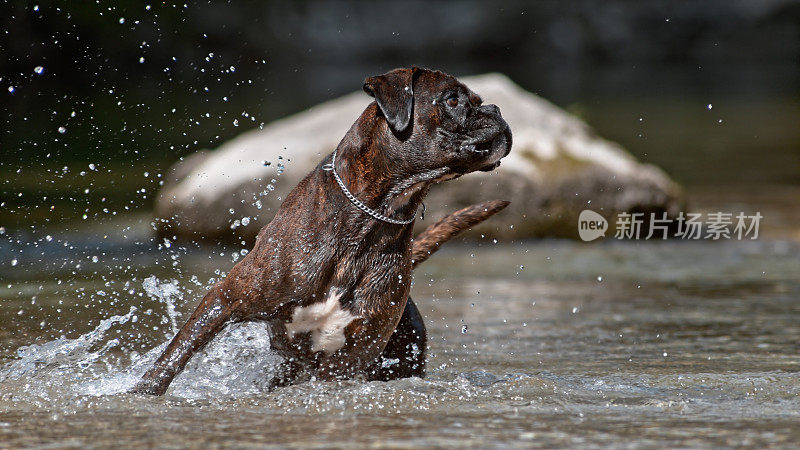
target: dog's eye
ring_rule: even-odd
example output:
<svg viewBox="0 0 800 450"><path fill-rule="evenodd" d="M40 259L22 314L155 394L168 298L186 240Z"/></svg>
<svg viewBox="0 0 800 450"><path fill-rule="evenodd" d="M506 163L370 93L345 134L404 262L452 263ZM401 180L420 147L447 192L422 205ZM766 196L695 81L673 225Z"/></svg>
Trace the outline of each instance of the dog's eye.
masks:
<svg viewBox="0 0 800 450"><path fill-rule="evenodd" d="M447 104L451 107L455 107L458 106L459 102L458 96L454 95L452 95L446 99Z"/></svg>

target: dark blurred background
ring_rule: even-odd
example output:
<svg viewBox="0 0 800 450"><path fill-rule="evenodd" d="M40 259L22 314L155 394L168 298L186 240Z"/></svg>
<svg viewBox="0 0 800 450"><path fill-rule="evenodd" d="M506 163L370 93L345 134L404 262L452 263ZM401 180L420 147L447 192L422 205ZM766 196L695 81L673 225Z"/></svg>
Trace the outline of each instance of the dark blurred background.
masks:
<svg viewBox="0 0 800 450"><path fill-rule="evenodd" d="M3 3L0 19L0 226L19 228L74 219L101 218L112 213L147 209L164 171L182 155L218 144L248 129L360 88L363 77L413 63L461 75L501 71L525 88L582 117L603 136L619 142L641 160L657 164L685 186L745 192L800 185L800 0L627 1L385 2L263 1L162 3L133 1L63 2L12 1Z"/></svg>

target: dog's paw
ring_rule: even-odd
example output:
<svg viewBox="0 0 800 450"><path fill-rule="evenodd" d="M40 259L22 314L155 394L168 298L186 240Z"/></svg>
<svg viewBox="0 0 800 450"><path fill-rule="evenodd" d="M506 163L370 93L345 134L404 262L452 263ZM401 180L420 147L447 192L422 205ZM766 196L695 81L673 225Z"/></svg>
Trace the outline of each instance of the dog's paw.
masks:
<svg viewBox="0 0 800 450"><path fill-rule="evenodd" d="M166 392L167 386L162 383L157 382L149 379L141 379L134 387L127 391L127 393L141 395L148 395L161 396Z"/></svg>

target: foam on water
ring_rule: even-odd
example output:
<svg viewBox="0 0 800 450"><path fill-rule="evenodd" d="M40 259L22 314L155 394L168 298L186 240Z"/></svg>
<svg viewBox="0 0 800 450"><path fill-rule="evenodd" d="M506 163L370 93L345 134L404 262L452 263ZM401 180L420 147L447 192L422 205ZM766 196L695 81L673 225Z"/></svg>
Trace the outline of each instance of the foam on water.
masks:
<svg viewBox="0 0 800 450"><path fill-rule="evenodd" d="M119 331L125 325L137 326L141 307L131 306L127 314L115 315L104 319L92 330L76 338L59 338L45 343L22 346L17 351L18 358L0 367L0 382L7 386L15 385L14 397L51 398L69 398L82 395L99 396L124 393L130 390L157 358L177 331L180 318L174 303L183 297L176 281L161 282L154 276L144 279L143 286L148 295L164 306L160 322L170 324L170 331L164 330L164 342L142 355L134 351L130 352L120 349L120 338L112 336L112 331ZM267 391L276 366L283 359L270 350L270 331L266 323L252 322L229 325L203 349L192 357L185 370L176 377L169 390L168 395L188 399L241 397Z"/></svg>
<svg viewBox="0 0 800 450"><path fill-rule="evenodd" d="M94 330L75 339L59 339L42 344L22 347L18 352L20 359L7 363L0 371L0 382L13 381L24 382L23 392L38 397L48 397L54 386L64 396L84 395L97 396L123 393L131 389L166 347L165 342L143 355L132 354L130 364L116 366L103 360L119 344L118 339L103 340L107 330L115 324L127 322L135 311L133 307L128 314L107 319ZM232 398L267 392L276 366L283 359L270 351L269 330L264 323L253 322L229 326L191 359L185 370L176 377L169 390L168 395L187 399Z"/></svg>
<svg viewBox="0 0 800 450"><path fill-rule="evenodd" d="M270 350L269 330L265 323L252 322L233 324L227 327L203 349L192 357L184 370L175 379L168 390L168 395L188 399L231 398L252 395L268 391L269 383L274 373L275 368L283 359ZM88 382L82 383L76 389L77 393L85 395L112 395L126 392L136 384L147 369L149 369L169 342L165 342L135 360L129 366L121 370L112 371Z"/></svg>
<svg viewBox="0 0 800 450"><path fill-rule="evenodd" d="M108 330L118 324L123 324L131 320L137 310L136 306L132 306L127 314L113 316L104 320L93 330L75 339L60 338L40 345L35 344L21 347L16 351L19 359L6 364L0 371L0 381L25 377L31 379L47 374L67 374L76 367L81 368L88 368L101 356L120 343L116 338L104 342L99 350L91 351L97 344L102 342Z"/></svg>

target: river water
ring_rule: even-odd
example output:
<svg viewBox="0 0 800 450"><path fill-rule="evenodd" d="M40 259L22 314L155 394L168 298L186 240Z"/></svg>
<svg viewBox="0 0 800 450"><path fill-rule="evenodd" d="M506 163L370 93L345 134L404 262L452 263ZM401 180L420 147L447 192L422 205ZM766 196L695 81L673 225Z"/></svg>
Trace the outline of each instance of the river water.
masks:
<svg viewBox="0 0 800 450"><path fill-rule="evenodd" d="M241 248L202 247L189 249L151 241L147 216L127 216L98 234L67 232L42 235L6 232L0 244L0 254L14 256L14 265L4 263L0 293L0 447L189 446L250 447L254 446L509 447L791 447L800 441L800 244L779 234L752 241L574 242L555 240L512 242L451 243L416 271L412 295L425 318L429 333L428 377L388 382L311 382L267 392L264 382L277 358L264 350L270 338L259 323L230 327L192 361L163 398L124 394L197 302L207 287L231 267Z"/></svg>

